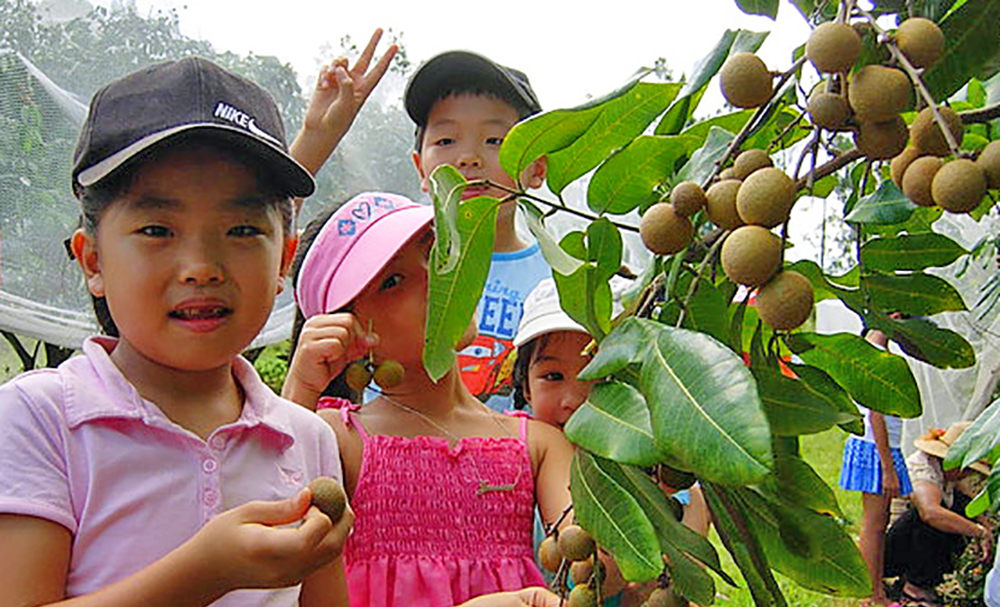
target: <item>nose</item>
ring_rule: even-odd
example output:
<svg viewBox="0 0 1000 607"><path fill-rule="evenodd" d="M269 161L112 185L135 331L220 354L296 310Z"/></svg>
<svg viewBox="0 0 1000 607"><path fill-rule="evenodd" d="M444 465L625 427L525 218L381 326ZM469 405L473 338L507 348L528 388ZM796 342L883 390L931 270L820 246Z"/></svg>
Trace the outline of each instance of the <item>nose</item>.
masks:
<svg viewBox="0 0 1000 607"><path fill-rule="evenodd" d="M178 255L180 266L178 279L185 284L195 286L205 286L224 282L225 276L223 258L216 239L209 236L191 237Z"/></svg>
<svg viewBox="0 0 1000 607"><path fill-rule="evenodd" d="M573 380L573 385L566 392L562 402L563 408L572 412L579 408L589 397L591 382L586 382L577 380Z"/></svg>
<svg viewBox="0 0 1000 607"><path fill-rule="evenodd" d="M462 150L458 158L458 168L480 168L482 165L482 157L478 150L468 147Z"/></svg>

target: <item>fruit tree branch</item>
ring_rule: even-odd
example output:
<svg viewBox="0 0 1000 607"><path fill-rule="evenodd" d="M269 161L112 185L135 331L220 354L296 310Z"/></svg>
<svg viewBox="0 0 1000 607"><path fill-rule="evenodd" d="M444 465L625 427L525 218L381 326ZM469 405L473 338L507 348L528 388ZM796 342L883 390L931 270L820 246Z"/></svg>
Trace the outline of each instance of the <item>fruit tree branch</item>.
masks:
<svg viewBox="0 0 1000 607"><path fill-rule="evenodd" d="M602 217L576 209L564 204L559 204L531 194L525 191L509 187L492 181L488 179L477 180L469 181L467 185L474 186L486 186L495 188L503 191L515 198L522 197L545 205L551 208L559 211L563 211L590 221L594 221ZM638 233L640 228L632 225L620 223L609 220L611 224L621 229Z"/></svg>

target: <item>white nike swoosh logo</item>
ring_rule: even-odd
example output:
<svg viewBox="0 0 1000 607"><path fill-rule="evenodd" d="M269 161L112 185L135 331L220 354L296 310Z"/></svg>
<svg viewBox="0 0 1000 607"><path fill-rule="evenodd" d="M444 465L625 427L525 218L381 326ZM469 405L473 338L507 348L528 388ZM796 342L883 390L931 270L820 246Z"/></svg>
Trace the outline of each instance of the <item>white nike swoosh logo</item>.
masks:
<svg viewBox="0 0 1000 607"><path fill-rule="evenodd" d="M255 121L252 117L248 123L248 128L253 134L258 136L269 140L280 145L280 142L274 137L257 127Z"/></svg>

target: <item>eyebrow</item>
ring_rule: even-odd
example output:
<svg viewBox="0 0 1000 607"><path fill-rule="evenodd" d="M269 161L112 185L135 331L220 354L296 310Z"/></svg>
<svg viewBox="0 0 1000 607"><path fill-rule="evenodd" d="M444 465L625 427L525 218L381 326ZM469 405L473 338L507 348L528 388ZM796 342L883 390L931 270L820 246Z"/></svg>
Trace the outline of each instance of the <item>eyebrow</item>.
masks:
<svg viewBox="0 0 1000 607"><path fill-rule="evenodd" d="M493 126L502 128L505 127L509 127L516 123L512 123L506 119L500 118L490 118L479 122L480 125ZM459 122L458 120L447 118L444 118L433 121L427 125L428 129L436 127L445 127Z"/></svg>
<svg viewBox="0 0 1000 607"><path fill-rule="evenodd" d="M129 206L137 210L176 210L182 208L183 204L178 200L150 195L139 198L131 199L128 202ZM252 194L225 201L226 206L236 209L264 209L270 200L269 198L258 194Z"/></svg>

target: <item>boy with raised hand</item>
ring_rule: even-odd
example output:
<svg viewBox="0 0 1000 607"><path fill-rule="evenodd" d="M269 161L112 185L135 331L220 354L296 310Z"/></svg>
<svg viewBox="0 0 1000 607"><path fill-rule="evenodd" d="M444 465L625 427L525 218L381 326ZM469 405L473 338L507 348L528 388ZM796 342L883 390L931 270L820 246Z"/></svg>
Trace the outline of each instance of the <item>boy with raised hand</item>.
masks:
<svg viewBox="0 0 1000 607"><path fill-rule="evenodd" d="M499 150L505 136L516 123L542 110L526 75L517 70L502 66L483 56L465 51L451 51L437 55L422 65L411 78L404 94L406 110L416 125L416 139L413 160L425 191L429 190L428 176L440 165L453 165L468 181L485 180L513 189L516 183L499 164ZM513 409L512 375L515 352L513 341L520 320L524 299L541 280L550 276L551 272L537 244L524 241L515 230L516 204L512 198L501 206L497 217L494 251L484 292L477 308L477 326L479 334L474 343L459 353L459 363L464 382L474 394L496 410ZM543 157L529 166L521 177L521 183L530 188L541 187L547 166ZM465 198L486 195L502 199L509 194L505 189L488 186L473 186L464 191Z"/></svg>

